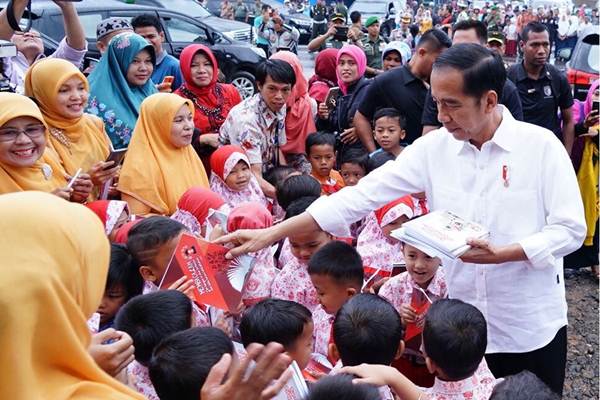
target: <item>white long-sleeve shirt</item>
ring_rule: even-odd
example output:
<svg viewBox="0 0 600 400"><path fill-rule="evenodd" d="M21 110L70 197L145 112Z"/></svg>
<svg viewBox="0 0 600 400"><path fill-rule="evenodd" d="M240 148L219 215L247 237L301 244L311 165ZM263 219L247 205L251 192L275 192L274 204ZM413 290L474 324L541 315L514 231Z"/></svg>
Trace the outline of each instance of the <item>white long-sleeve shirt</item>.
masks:
<svg viewBox="0 0 600 400"><path fill-rule="evenodd" d="M527 352L543 347L553 339L559 329L567 324L567 308L564 289L562 257L579 248L585 235L586 228L581 197L573 168L565 149L552 132L540 127L515 120L504 107L502 111L502 121L491 140L483 144L480 151L468 142L457 140L444 128L429 133L406 148L395 161L390 161L361 180L358 186L344 188L332 196L319 198L308 210L321 228L339 237L347 237L350 224L392 200L407 194L425 191L432 210L448 210L488 227L492 244L498 246L519 243L528 257L528 261L486 265L467 263L457 260L444 263L450 298L460 299L476 306L485 315L488 325L488 353L507 352ZM503 167L508 171L503 178Z"/></svg>

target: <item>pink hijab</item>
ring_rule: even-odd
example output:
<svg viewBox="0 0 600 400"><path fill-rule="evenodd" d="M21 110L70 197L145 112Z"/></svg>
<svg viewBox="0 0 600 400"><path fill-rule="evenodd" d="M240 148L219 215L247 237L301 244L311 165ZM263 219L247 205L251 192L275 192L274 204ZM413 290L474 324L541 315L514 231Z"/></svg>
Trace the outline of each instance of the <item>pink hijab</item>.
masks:
<svg viewBox="0 0 600 400"><path fill-rule="evenodd" d="M299 59L294 53L287 51L279 51L270 58L284 61L291 65L296 76L296 82L287 101L287 112L285 122L285 126L287 143L281 147L285 155L289 153L296 154L305 153L305 141L308 134L317 131L312 113L311 99L308 94L308 81L304 76L302 66Z"/></svg>
<svg viewBox="0 0 600 400"><path fill-rule="evenodd" d="M587 95L584 105L584 113L585 115L583 116L584 120L586 116L591 112L592 108L592 100L594 93L594 92L598 87L600 84L600 80L597 79L592 83L588 92Z"/></svg>
<svg viewBox="0 0 600 400"><path fill-rule="evenodd" d="M336 62L336 67L339 63L340 58L344 55L348 55L354 59L357 64L359 78L363 77L365 73L367 63L366 56L363 50L359 47L355 45L344 45L339 51L337 55ZM336 71L338 85L342 93L346 95L348 91L348 85L342 81L340 76L337 72L337 66Z"/></svg>

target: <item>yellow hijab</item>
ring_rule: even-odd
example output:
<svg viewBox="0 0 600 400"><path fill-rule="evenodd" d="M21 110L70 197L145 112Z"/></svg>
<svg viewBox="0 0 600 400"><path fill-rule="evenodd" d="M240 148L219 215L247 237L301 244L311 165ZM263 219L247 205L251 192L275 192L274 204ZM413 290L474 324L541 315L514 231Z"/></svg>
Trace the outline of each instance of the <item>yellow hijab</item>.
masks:
<svg viewBox="0 0 600 400"><path fill-rule="evenodd" d="M152 208L155 212L166 215L176 212L178 199L191 187L198 186L208 188L209 183L202 163L191 145L181 148L174 147L170 140L173 119L181 107L185 105L194 113L194 107L191 101L174 94L162 93L156 93L146 98L142 103L140 109L140 115L136 124L120 176L118 188L123 193L129 195Z"/></svg>
<svg viewBox="0 0 600 400"><path fill-rule="evenodd" d="M99 306L104 291L109 261L109 245L101 222L94 213L82 205L70 203L52 195L31 191L0 196L0 231L7 233L0 242L0 345L3 350L0 354L0 398L17 400L42 399L62 400L67 399L105 400L144 399L102 371L87 352L91 336L85 322Z"/></svg>
<svg viewBox="0 0 600 400"><path fill-rule="evenodd" d="M50 144L59 156L66 171L72 175L81 167L85 173L97 162L106 160L109 154L109 140L105 133L102 119L88 114L84 114L78 119L68 119L57 112L56 98L60 88L67 80L73 77L79 77L84 84L87 91L89 91L89 86L86 77L71 63L63 59L47 58L37 62L29 68L25 78L25 95L36 98L49 130Z"/></svg>
<svg viewBox="0 0 600 400"><path fill-rule="evenodd" d="M52 156L52 152L47 148L42 157L35 162L31 167L26 167L22 168L11 166L0 161L0 194L10 193L27 190L37 190L45 192L49 192L60 187L66 186L67 182L64 176L64 170L57 158ZM35 103L27 97L12 93L0 93L0 128L9 121L18 117L32 117L44 124L44 119L39 109ZM46 134L46 140L48 140L47 133Z"/></svg>

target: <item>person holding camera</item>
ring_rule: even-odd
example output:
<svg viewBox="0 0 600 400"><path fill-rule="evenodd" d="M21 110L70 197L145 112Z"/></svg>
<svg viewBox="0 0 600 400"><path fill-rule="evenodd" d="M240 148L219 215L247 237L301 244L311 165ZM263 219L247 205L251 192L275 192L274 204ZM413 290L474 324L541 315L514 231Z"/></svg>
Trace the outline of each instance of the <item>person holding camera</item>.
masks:
<svg viewBox="0 0 600 400"><path fill-rule="evenodd" d="M332 14L327 32L311 40L308 45L308 51L319 51L324 48L333 48L340 49L348 39L348 28L345 24L345 19L343 15L339 14Z"/></svg>
<svg viewBox="0 0 600 400"><path fill-rule="evenodd" d="M259 32L259 36L269 41L269 54L274 54L280 50L286 50L297 54L297 48L300 35L298 29L284 24L283 16L276 15L271 18L271 22L268 24L267 28Z"/></svg>

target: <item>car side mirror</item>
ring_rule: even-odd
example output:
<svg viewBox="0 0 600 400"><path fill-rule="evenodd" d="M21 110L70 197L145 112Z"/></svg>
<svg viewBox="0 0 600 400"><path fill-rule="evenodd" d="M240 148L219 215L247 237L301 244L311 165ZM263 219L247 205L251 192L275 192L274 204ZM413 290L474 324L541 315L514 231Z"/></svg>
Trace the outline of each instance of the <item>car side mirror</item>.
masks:
<svg viewBox="0 0 600 400"><path fill-rule="evenodd" d="M569 60L571 56L571 49L569 48L564 48L560 50L558 54L560 58L561 58L565 60Z"/></svg>

